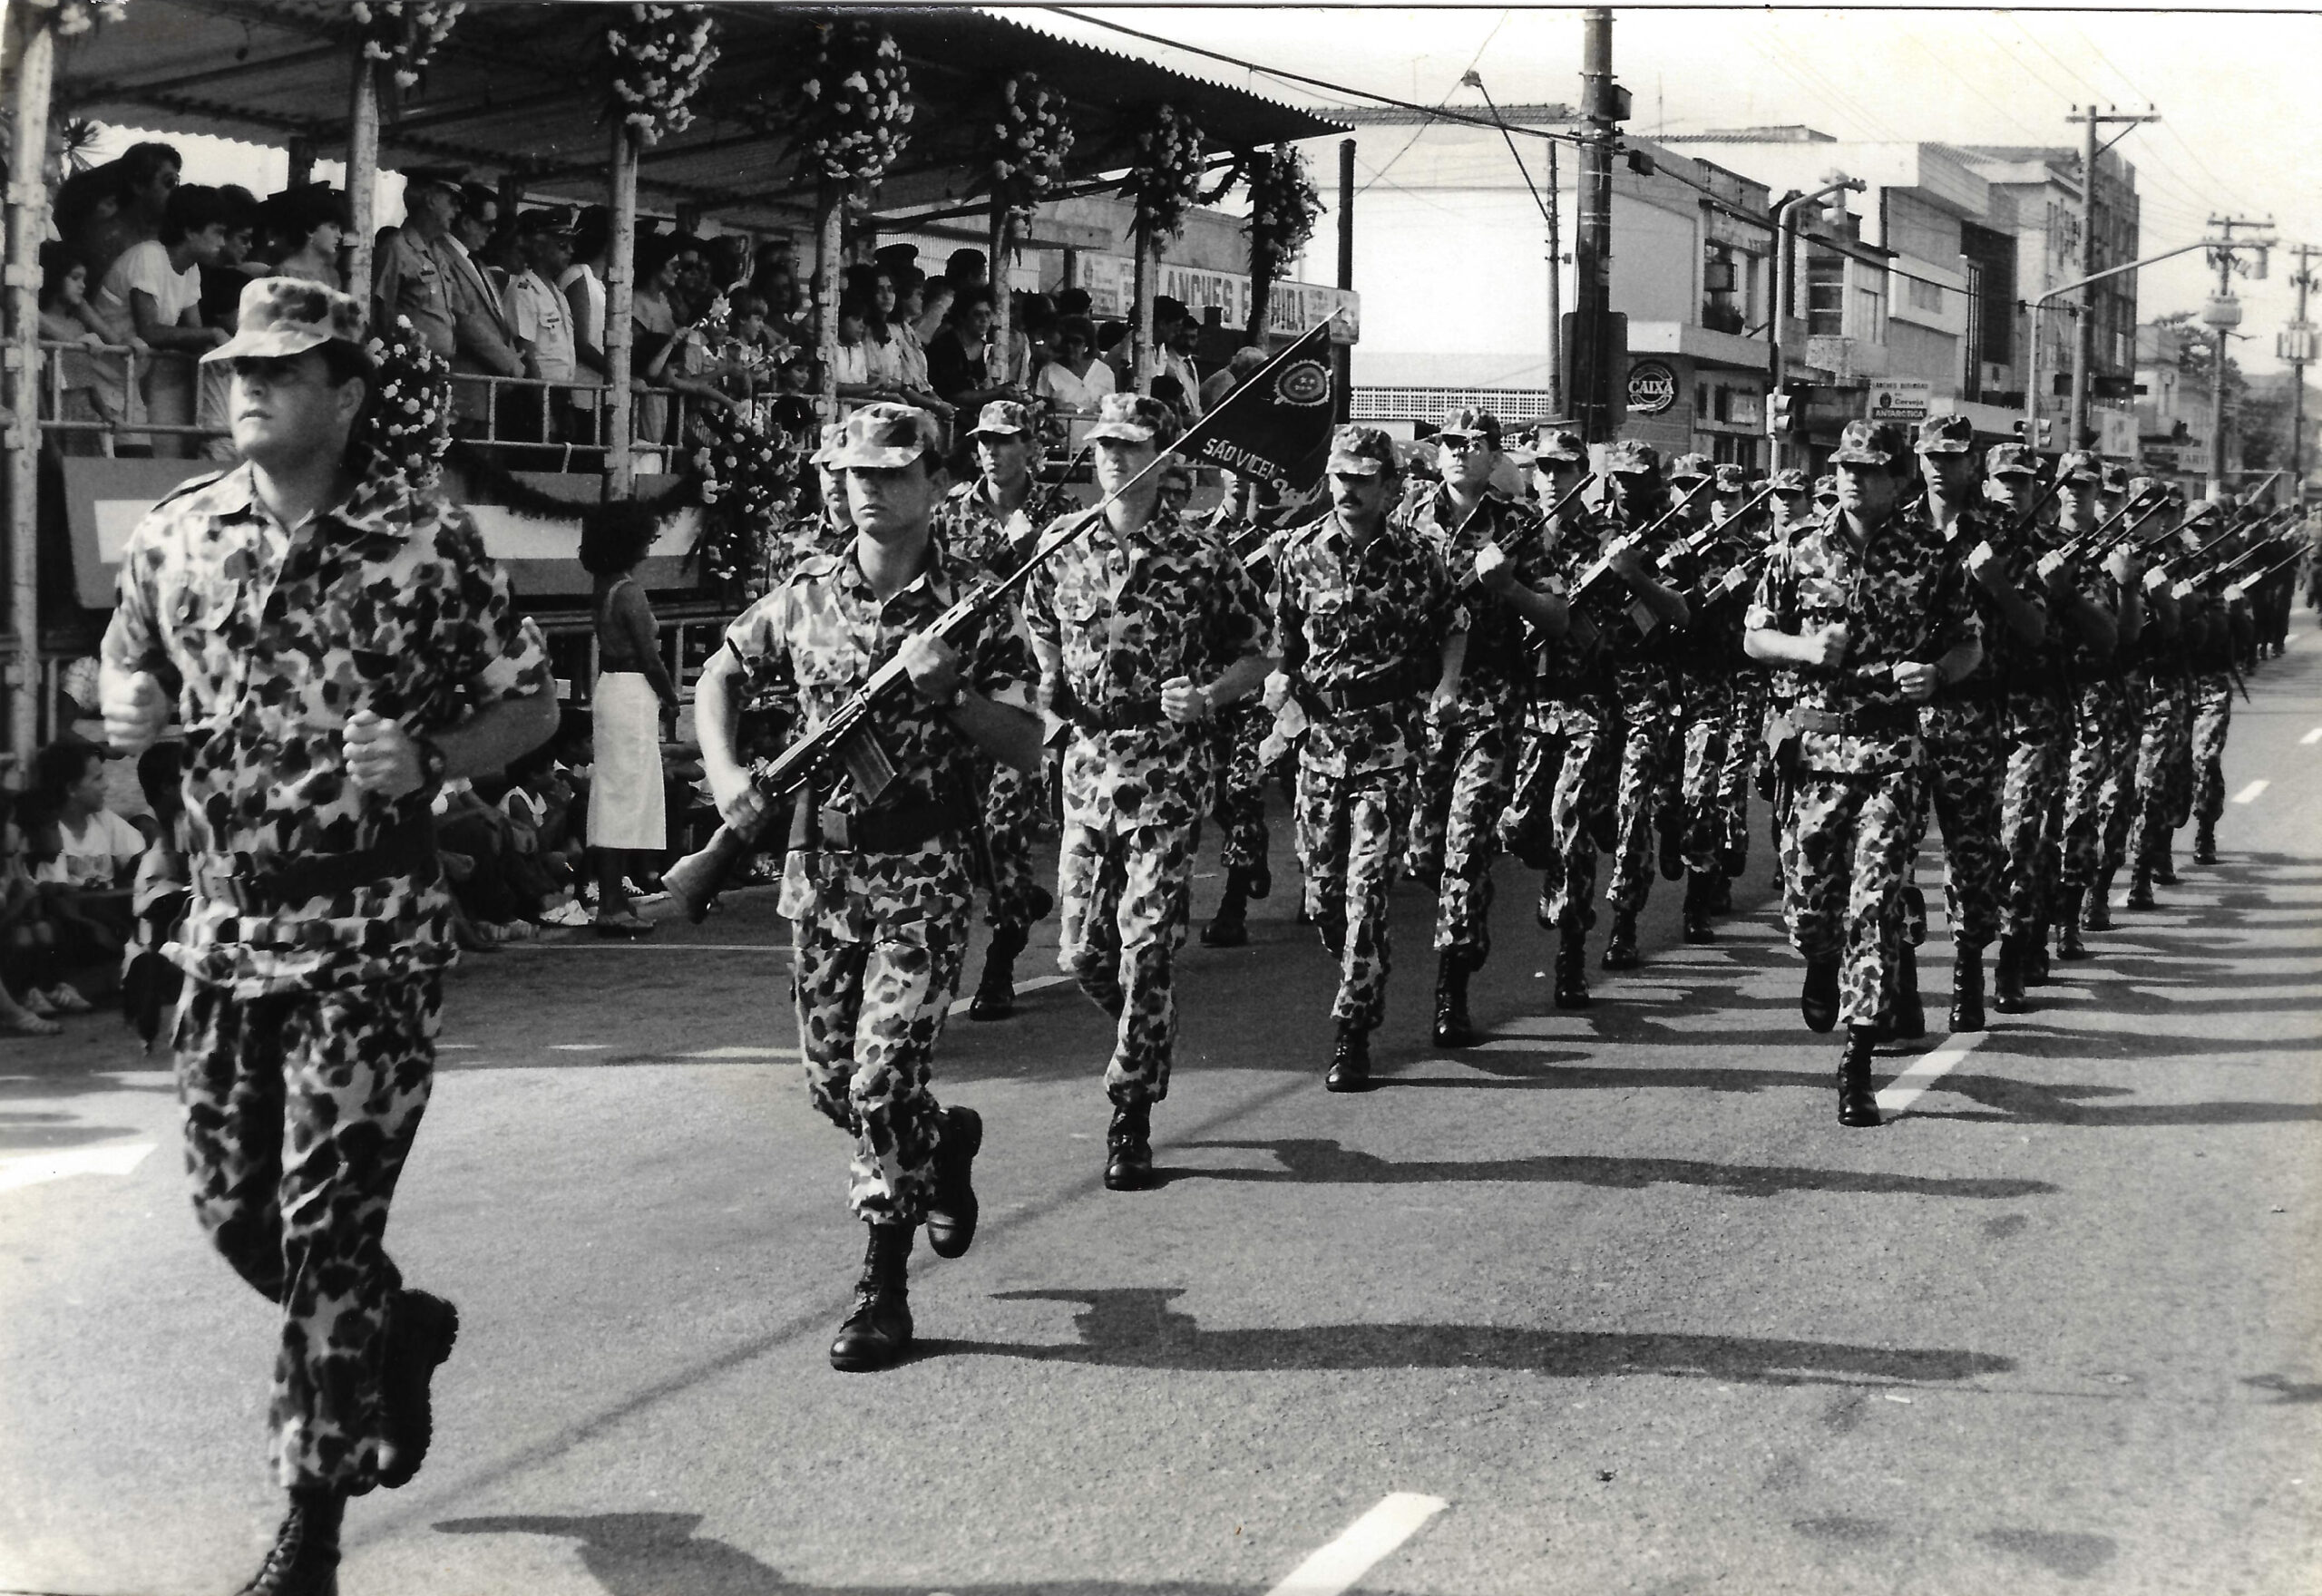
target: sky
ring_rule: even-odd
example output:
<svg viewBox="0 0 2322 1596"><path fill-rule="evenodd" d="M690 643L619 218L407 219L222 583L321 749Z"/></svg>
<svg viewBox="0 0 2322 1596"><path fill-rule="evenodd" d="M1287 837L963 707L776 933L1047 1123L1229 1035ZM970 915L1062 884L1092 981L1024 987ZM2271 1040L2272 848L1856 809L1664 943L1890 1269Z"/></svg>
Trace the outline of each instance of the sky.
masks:
<svg viewBox="0 0 2322 1596"><path fill-rule="evenodd" d="M2212 213L2273 218L2283 244L2322 243L2322 104L2311 74L2322 56L2322 15L2158 9L1712 8L1642 5L1615 8L1614 73L1634 98L1631 131L1683 133L1722 127L1802 122L1843 139L2076 145L2081 132L2064 120L2077 105L2158 112L2162 121L2130 131L2117 151L2136 167L2148 254L2197 238ZM1481 112L1483 99L1459 81L1472 66L1499 103L1577 100L1581 11L1474 6L1179 6L1134 4L1064 8L1100 19L1083 22L1050 7L1009 6L1018 20L1295 103L1330 103L1341 96L1127 38L1103 21L1377 93ZM2238 280L2246 318L2236 357L2251 371L2277 370L2273 336L2294 314L2293 260L2277 250L2266 281ZM2139 281L2142 316L2197 309L2216 282L2198 252L2146 270ZM249 151L211 141L187 141L195 180L279 180L279 159L254 169ZM1393 174L1359 167L1357 180L1393 182Z"/></svg>

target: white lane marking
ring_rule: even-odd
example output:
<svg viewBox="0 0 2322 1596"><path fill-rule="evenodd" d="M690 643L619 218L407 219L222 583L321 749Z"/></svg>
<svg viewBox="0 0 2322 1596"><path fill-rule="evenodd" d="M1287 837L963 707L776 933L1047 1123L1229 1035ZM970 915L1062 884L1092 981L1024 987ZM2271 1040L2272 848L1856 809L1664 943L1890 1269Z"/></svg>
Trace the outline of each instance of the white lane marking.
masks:
<svg viewBox="0 0 2322 1596"><path fill-rule="evenodd" d="M2312 745L2322 742L2322 727L2317 727L2306 734L2300 740L2301 745Z"/></svg>
<svg viewBox="0 0 2322 1596"><path fill-rule="evenodd" d="M552 1051L581 1052L608 1050L610 1044L560 1044L558 1045L548 1045L547 1049Z"/></svg>
<svg viewBox="0 0 2322 1596"><path fill-rule="evenodd" d="M663 941L649 938L634 939L577 939L566 941L528 940L495 945L502 949L565 950L614 949L705 952L760 952L788 956L792 949L785 944L717 944Z"/></svg>
<svg viewBox="0 0 2322 1596"><path fill-rule="evenodd" d="M466 1044L437 1042L436 1046L437 1052L479 1050L480 1045L475 1044Z"/></svg>
<svg viewBox="0 0 2322 1596"><path fill-rule="evenodd" d="M1878 1106L1886 1114L1899 1114L1928 1088L1976 1049L1987 1033L1978 1032L1955 1036L1933 1052L1916 1061L1875 1097Z"/></svg>
<svg viewBox="0 0 2322 1596"><path fill-rule="evenodd" d="M675 1055L677 1058L687 1060L712 1060L795 1059L800 1055L796 1047L776 1047L751 1046L728 1046Z"/></svg>
<svg viewBox="0 0 2322 1596"><path fill-rule="evenodd" d="M1015 989L1020 994L1046 988L1071 981L1073 978L1060 973L1034 977L1014 982Z"/></svg>
<svg viewBox="0 0 2322 1596"><path fill-rule="evenodd" d="M2234 795L2232 801L2237 803L2245 804L2253 802L2266 791L2270 784L2269 780L2259 779L2253 781Z"/></svg>
<svg viewBox="0 0 2322 1596"><path fill-rule="evenodd" d="M1268 1592L1268 1596L1340 1596L1449 1504L1443 1499L1400 1491L1388 1496L1355 1521L1345 1532L1308 1558Z"/></svg>
<svg viewBox="0 0 2322 1596"><path fill-rule="evenodd" d="M151 1142L116 1144L64 1151L0 1154L0 1192L83 1174L128 1175L157 1145Z"/></svg>

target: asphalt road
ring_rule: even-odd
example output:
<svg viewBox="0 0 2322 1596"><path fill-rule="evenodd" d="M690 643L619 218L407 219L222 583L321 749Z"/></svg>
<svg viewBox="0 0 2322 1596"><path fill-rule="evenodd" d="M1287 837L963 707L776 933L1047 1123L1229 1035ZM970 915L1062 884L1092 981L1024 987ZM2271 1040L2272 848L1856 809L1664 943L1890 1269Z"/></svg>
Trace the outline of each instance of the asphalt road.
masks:
<svg viewBox="0 0 2322 1596"><path fill-rule="evenodd" d="M1762 843L1717 946L1676 946L1672 890L1658 887L1643 971L1605 978L1588 1015L1554 1013L1526 881L1503 873L1499 951L1475 990L1485 1045L1453 1056L1426 1046L1428 904L1406 889L1395 905L1402 950L1375 1094L1326 1095L1328 962L1292 919L1286 844L1246 950L1187 949L1179 1075L1156 1124L1161 1191L1102 1191L1104 1021L1065 984L1035 992L1015 1021L949 1028L938 1090L984 1114L983 1231L963 1260L913 1260L920 1356L880 1376L838 1376L824 1361L862 1245L843 1205L844 1143L803 1100L777 923L763 896L643 946L569 941L472 959L451 984L443 1069L389 1238L410 1279L459 1300L467 1328L439 1382L436 1450L415 1484L350 1509L346 1591L561 1596L1162 1596L1675 1592L2311 1592L2322 1580L2322 1302L2317 1174L2322 1143L2322 644L2307 628L2235 711L2221 866L2197 871L2044 989L2040 1009L1954 1043L1938 1031L1948 949L1925 950L1936 1036L1881 1058L1893 1123L1861 1133L1834 1124L1833 1041L1801 1029ZM232 1591L257 1563L279 1510L261 1459L271 1315L203 1246L184 1201L169 1076L93 1018L0 1053L0 1590L171 1595ZM1022 968L1051 970L1053 924Z"/></svg>

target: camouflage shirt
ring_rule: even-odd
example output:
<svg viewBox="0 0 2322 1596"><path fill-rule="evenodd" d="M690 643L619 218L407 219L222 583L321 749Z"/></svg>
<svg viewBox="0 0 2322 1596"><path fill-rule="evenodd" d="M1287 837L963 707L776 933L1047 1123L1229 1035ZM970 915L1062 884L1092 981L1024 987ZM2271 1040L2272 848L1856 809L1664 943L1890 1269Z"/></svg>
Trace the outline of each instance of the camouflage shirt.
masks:
<svg viewBox="0 0 2322 1596"><path fill-rule="evenodd" d="M1341 775L1404 766L1410 758L1417 716L1439 676L1441 649L1450 635L1465 629L1468 621L1439 555L1400 510L1390 514L1381 533L1359 551L1334 514L1288 533L1281 541L1275 601L1285 671L1303 688L1336 692L1402 672L1401 690L1381 704L1337 713L1313 713L1302 758L1325 774Z"/></svg>
<svg viewBox="0 0 2322 1596"><path fill-rule="evenodd" d="M838 712L908 637L932 625L980 572L932 542L930 566L893 597L881 601L853 551L815 555L728 626L724 643L738 661L747 700L776 706L804 735ZM904 852L867 852L830 845L794 852L786 866L781 912L840 942L869 940L878 927L958 917L970 904L966 858L954 834L938 834ZM973 814L971 744L941 710L909 694L900 704L873 717L873 735L895 774L874 804L865 805L851 775L841 773L811 794L812 803L850 816L919 803L946 803ZM1001 614L958 646L967 683L997 703L1029 710L1033 668L1029 645L1012 614Z"/></svg>
<svg viewBox="0 0 2322 1596"><path fill-rule="evenodd" d="M299 856L362 851L430 808L424 792L393 800L360 791L346 779L342 740L349 715L367 707L416 733L437 732L498 701L551 690L551 672L537 628L516 614L510 587L464 511L411 494L401 477L372 478L337 506L288 529L259 501L249 466L183 488L151 511L129 538L102 657L118 669L151 671L173 691L188 735L182 786L188 852L210 870L258 875ZM337 989L444 967L455 958L449 897L441 883L404 875L257 915L198 891L166 954L190 976L249 998L280 992Z"/></svg>
<svg viewBox="0 0 2322 1596"><path fill-rule="evenodd" d="M2005 514L1985 507L1969 505L1940 533L1949 558L1959 563L1966 591L1982 628L1984 659L1978 669L1965 680L1938 690L1937 701L1970 700L2030 685L2040 674L2044 646L2022 642L1984 585L1965 569L1966 560L1979 544L1990 543L1998 565L2022 593L2044 602L2034 568L2039 550L2022 541L2011 546L2007 535L2012 521Z"/></svg>
<svg viewBox="0 0 2322 1596"><path fill-rule="evenodd" d="M1464 517L1459 511L1447 487L1439 486L1415 506L1410 528L1435 552L1465 607L1469 623L1460 688L1463 702L1505 705L1529 694L1533 674L1530 625L1511 605L1485 589L1473 577L1475 558L1487 546L1498 546L1507 556L1517 583L1537 590L1550 588L1553 571L1541 516L1533 507L1488 489Z"/></svg>
<svg viewBox="0 0 2322 1596"><path fill-rule="evenodd" d="M852 528L834 521L825 511L796 517L783 524L772 536L768 561L772 580L777 583L795 574L803 564L815 558L845 553L850 550L855 536Z"/></svg>
<svg viewBox="0 0 2322 1596"><path fill-rule="evenodd" d="M1586 697L1610 692L1612 685L1605 632L1609 626L1627 624L1615 605L1602 600L1575 608L1564 636L1547 640L1535 634L1537 693L1554 698ZM1555 587L1569 596L1601 556L1610 532L1606 523L1577 508L1565 511L1549 534L1549 561ZM1617 577L1608 579L1615 589L1626 594Z"/></svg>
<svg viewBox="0 0 2322 1596"><path fill-rule="evenodd" d="M1800 751L1809 769L1845 774L1878 774L1916 764L1920 757L1917 707L1900 696L1893 667L1908 660L1931 663L1964 641L1981 638L1981 626L1966 591L1965 572L1946 550L1940 535L1917 513L1891 518L1858 548L1841 511L1833 508L1774 550L1744 618L1747 627L1796 634L1839 624L1848 628L1849 646L1836 668L1794 667L1797 709L1809 716L1838 718L1818 728L1800 723Z"/></svg>
<svg viewBox="0 0 2322 1596"><path fill-rule="evenodd" d="M936 512L937 533L954 555L997 576L1010 575L1021 562L1020 550L1029 550L1029 540L1078 506L1060 484L1032 481L1025 501L1014 511L1003 517L990 501L981 478L951 489Z"/></svg>

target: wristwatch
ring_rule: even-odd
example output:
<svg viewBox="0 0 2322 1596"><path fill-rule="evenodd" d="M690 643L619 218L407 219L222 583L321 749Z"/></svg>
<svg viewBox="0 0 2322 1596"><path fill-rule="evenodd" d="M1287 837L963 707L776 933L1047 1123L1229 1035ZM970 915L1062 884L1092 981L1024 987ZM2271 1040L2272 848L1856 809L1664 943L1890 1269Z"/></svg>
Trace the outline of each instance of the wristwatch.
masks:
<svg viewBox="0 0 2322 1596"><path fill-rule="evenodd" d="M431 736L420 735L413 738L413 744L420 764L423 789L431 792L441 787L445 778L448 759L441 746Z"/></svg>

